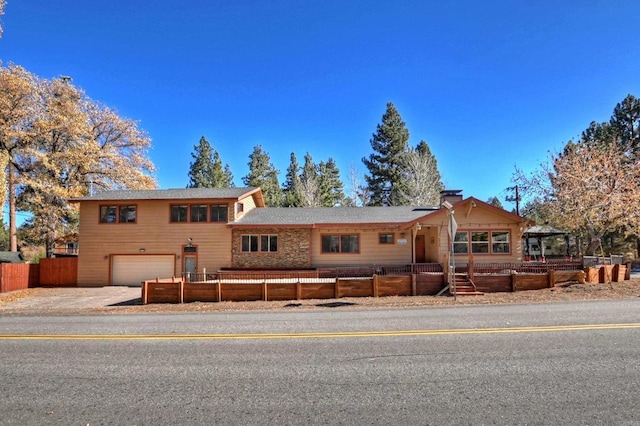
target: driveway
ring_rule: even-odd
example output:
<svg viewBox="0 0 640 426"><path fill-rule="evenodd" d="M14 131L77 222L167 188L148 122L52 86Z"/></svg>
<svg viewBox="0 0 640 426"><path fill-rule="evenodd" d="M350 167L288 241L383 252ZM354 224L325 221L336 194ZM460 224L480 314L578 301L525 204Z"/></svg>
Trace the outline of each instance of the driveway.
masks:
<svg viewBox="0 0 640 426"><path fill-rule="evenodd" d="M79 311L87 309L103 308L132 305L137 305L141 303L141 287L107 286L108 287L84 288L39 288L27 297L18 298L14 300L9 300L0 304L0 312L15 312L36 311L45 312L51 310L58 310Z"/></svg>

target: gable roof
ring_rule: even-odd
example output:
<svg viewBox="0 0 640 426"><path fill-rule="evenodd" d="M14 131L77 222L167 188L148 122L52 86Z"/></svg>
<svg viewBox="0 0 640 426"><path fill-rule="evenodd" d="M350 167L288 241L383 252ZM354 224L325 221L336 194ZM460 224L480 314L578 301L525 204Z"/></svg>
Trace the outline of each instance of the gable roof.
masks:
<svg viewBox="0 0 640 426"><path fill-rule="evenodd" d="M436 207L397 206L395 207L336 207L314 208L271 208L253 209L235 222L228 225L232 226L281 226L316 227L338 225L403 225L430 214L438 210Z"/></svg>
<svg viewBox="0 0 640 426"><path fill-rule="evenodd" d="M261 191L258 187L245 187L243 188L193 188L171 189L145 190L110 190L87 196L69 199L70 202L93 201L122 201L145 200L178 200L201 199L240 199ZM261 194L258 198L262 199Z"/></svg>
<svg viewBox="0 0 640 426"><path fill-rule="evenodd" d="M460 201L453 203L453 211L469 211L473 207L481 206L486 209L496 214L506 218L515 223L531 222L530 220L485 202L472 197L469 197ZM442 208L437 213L441 215L445 215L449 213L446 208Z"/></svg>

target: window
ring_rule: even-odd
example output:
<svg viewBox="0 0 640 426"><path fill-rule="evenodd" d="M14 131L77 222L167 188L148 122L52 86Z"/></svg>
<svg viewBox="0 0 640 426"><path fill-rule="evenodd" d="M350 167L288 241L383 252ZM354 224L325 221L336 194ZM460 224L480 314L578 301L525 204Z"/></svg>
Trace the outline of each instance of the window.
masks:
<svg viewBox="0 0 640 426"><path fill-rule="evenodd" d="M379 243L382 244L394 244L394 234L392 233L382 233L380 234L379 235Z"/></svg>
<svg viewBox="0 0 640 426"><path fill-rule="evenodd" d="M227 222L228 218L228 207L225 203L225 205L211 205L211 209L210 220L213 222Z"/></svg>
<svg viewBox="0 0 640 426"><path fill-rule="evenodd" d="M277 250L277 235L262 235L261 237L261 241L260 250L263 252L276 252Z"/></svg>
<svg viewBox="0 0 640 426"><path fill-rule="evenodd" d="M241 240L241 244L242 252L257 252L258 250L258 236L256 235L242 235Z"/></svg>
<svg viewBox="0 0 640 426"><path fill-rule="evenodd" d="M243 213L244 209L244 204L242 203L237 203L236 206L236 213L241 214L239 213Z"/></svg>
<svg viewBox="0 0 640 426"><path fill-rule="evenodd" d="M509 253L510 249L509 232L507 231L495 231L491 233L492 243L492 253Z"/></svg>
<svg viewBox="0 0 640 426"><path fill-rule="evenodd" d="M170 222L175 223L184 223L188 222L192 223L213 222L222 222L226 223L228 219L228 204L220 205L216 204L212 205L206 204L195 204L191 205L170 205Z"/></svg>
<svg viewBox="0 0 640 426"><path fill-rule="evenodd" d="M136 210L137 210L135 205L109 205L107 206L100 206L100 214L99 223L136 223Z"/></svg>
<svg viewBox="0 0 640 426"><path fill-rule="evenodd" d="M455 254L466 254L469 252L468 245L468 232L456 232L453 245L453 249Z"/></svg>
<svg viewBox="0 0 640 426"><path fill-rule="evenodd" d="M322 235L321 239L322 253L359 253L359 235Z"/></svg>
<svg viewBox="0 0 640 426"><path fill-rule="evenodd" d="M172 205L171 208L171 216L170 221L173 222L178 222L182 223L187 222L187 213L188 209L186 205Z"/></svg>
<svg viewBox="0 0 640 426"><path fill-rule="evenodd" d="M472 253L477 254L485 254L489 253L489 232L485 231L471 231L471 249Z"/></svg>
<svg viewBox="0 0 640 426"><path fill-rule="evenodd" d="M207 214L208 206L206 205L193 205L191 206L190 207L190 222L207 222Z"/></svg>
<svg viewBox="0 0 640 426"><path fill-rule="evenodd" d="M100 223L116 223L117 216L116 215L117 210L117 206L101 206L100 209Z"/></svg>
<svg viewBox="0 0 640 426"><path fill-rule="evenodd" d="M454 254L466 254L470 253L477 254L506 254L510 253L510 231L462 231L456 233L453 244Z"/></svg>
<svg viewBox="0 0 640 426"><path fill-rule="evenodd" d="M120 220L119 218L120 223L135 223L136 221L136 206L120 206L119 213L119 214Z"/></svg>
<svg viewBox="0 0 640 426"><path fill-rule="evenodd" d="M276 252L278 249L278 239L277 235L241 235L241 252Z"/></svg>

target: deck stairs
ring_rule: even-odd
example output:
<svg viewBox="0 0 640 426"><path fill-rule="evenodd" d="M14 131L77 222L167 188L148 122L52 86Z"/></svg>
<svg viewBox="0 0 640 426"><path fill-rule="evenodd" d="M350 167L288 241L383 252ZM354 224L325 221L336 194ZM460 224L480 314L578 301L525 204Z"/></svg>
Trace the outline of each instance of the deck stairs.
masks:
<svg viewBox="0 0 640 426"><path fill-rule="evenodd" d="M466 273L455 273L455 290L456 296L479 296L484 295L484 292L478 291L476 286ZM453 294L453 288L449 288L450 294Z"/></svg>

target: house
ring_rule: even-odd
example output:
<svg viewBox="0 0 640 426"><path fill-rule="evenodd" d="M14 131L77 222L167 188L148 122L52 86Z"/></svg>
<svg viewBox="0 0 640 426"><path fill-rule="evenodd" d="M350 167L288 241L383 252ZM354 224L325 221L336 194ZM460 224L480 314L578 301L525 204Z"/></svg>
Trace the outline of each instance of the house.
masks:
<svg viewBox="0 0 640 426"><path fill-rule="evenodd" d="M522 234L527 221L523 218L473 198L464 199L459 191L445 191L442 198L451 209L439 206L426 206L319 208L266 208L260 188L189 188L185 189L110 191L70 200L80 205L78 286L137 285L144 280L204 271L215 272L222 269L309 269L334 266L385 265L420 263L447 263L452 250L457 264L468 262L471 255L478 262L514 262L522 260ZM448 236L452 223L458 224L453 242Z"/></svg>

